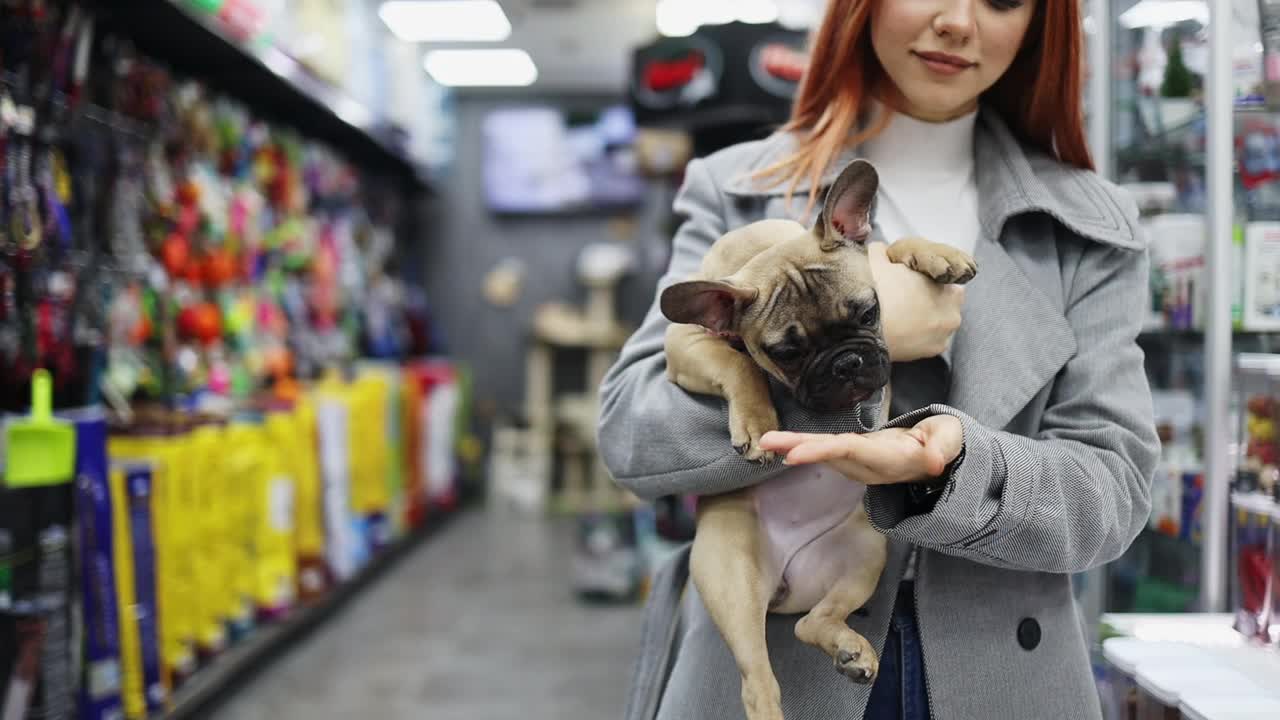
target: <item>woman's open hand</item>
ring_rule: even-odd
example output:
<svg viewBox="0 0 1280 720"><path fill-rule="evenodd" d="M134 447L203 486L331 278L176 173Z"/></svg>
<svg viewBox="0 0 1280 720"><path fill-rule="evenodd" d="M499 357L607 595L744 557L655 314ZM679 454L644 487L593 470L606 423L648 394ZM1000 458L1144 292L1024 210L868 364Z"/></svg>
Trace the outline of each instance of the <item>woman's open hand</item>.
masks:
<svg viewBox="0 0 1280 720"><path fill-rule="evenodd" d="M869 485L878 485L924 481L938 477L959 454L963 446L963 430L959 419L949 415L933 415L909 428L891 428L864 434L821 434L782 432L767 432L761 439L762 448L783 455L787 465L818 463L829 464L852 480Z"/></svg>
<svg viewBox="0 0 1280 720"><path fill-rule="evenodd" d="M964 291L961 285L941 285L922 273L887 259L887 244L876 242L867 245L871 270L877 290L881 311L883 332L891 361L904 362L938 356L944 352L960 325Z"/></svg>

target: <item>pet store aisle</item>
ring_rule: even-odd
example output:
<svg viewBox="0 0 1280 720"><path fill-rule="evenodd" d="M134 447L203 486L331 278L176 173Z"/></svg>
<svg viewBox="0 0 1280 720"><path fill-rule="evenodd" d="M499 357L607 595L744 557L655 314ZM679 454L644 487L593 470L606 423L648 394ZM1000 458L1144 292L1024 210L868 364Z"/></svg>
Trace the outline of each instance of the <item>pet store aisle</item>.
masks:
<svg viewBox="0 0 1280 720"><path fill-rule="evenodd" d="M337 615L222 705L214 715L215 720L317 720L362 717L444 720L580 720L620 716L641 619L639 606L595 607L578 602L570 588L569 573L574 527L570 521L495 514L485 510L470 510L418 547Z"/></svg>

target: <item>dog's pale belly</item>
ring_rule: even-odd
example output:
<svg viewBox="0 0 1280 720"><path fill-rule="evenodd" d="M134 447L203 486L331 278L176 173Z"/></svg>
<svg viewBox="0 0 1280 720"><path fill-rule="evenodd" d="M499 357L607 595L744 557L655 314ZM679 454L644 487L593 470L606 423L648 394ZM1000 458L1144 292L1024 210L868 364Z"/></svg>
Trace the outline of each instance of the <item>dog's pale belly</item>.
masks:
<svg viewBox="0 0 1280 720"><path fill-rule="evenodd" d="M763 550L780 576L780 592L771 611L784 614L806 612L818 603L837 580L847 575L850 568L856 567L867 554L860 551L858 537L844 521L861 505L867 486L853 481L826 465L808 465L791 469L753 488L753 496L761 528Z"/></svg>

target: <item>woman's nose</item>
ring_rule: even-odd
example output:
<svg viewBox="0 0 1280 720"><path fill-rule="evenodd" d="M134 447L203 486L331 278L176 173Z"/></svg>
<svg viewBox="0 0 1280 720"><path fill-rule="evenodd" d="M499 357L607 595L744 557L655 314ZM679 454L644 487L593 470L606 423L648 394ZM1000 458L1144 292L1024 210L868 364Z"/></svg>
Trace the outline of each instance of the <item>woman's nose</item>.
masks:
<svg viewBox="0 0 1280 720"><path fill-rule="evenodd" d="M934 19L933 28L938 35L947 37L954 41L964 43L976 32L975 5L979 0L941 0L941 7Z"/></svg>

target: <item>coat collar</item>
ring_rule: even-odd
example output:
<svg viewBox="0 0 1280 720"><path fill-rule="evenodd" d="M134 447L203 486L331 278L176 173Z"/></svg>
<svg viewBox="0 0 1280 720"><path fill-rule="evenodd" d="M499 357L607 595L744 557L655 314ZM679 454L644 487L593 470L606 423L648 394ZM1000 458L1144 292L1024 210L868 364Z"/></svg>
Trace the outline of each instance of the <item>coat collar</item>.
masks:
<svg viewBox="0 0 1280 720"><path fill-rule="evenodd" d="M1096 174L1067 166L1019 142L996 111L983 105L975 131L975 171L978 188L980 221L985 236L999 240L1006 221L1018 215L1037 212L1047 214L1080 237L1123 248L1136 249L1144 247L1134 222L1117 201L1114 194ZM726 183L725 192L738 196L781 196L787 186L761 187L750 176L756 171L784 158L794 150L797 141L793 134L780 132L764 140L756 158L743 173ZM841 170L860 155L860 148L850 147L844 151L820 179L819 188L829 187ZM805 178L796 187L797 196L809 191L811 183Z"/></svg>

